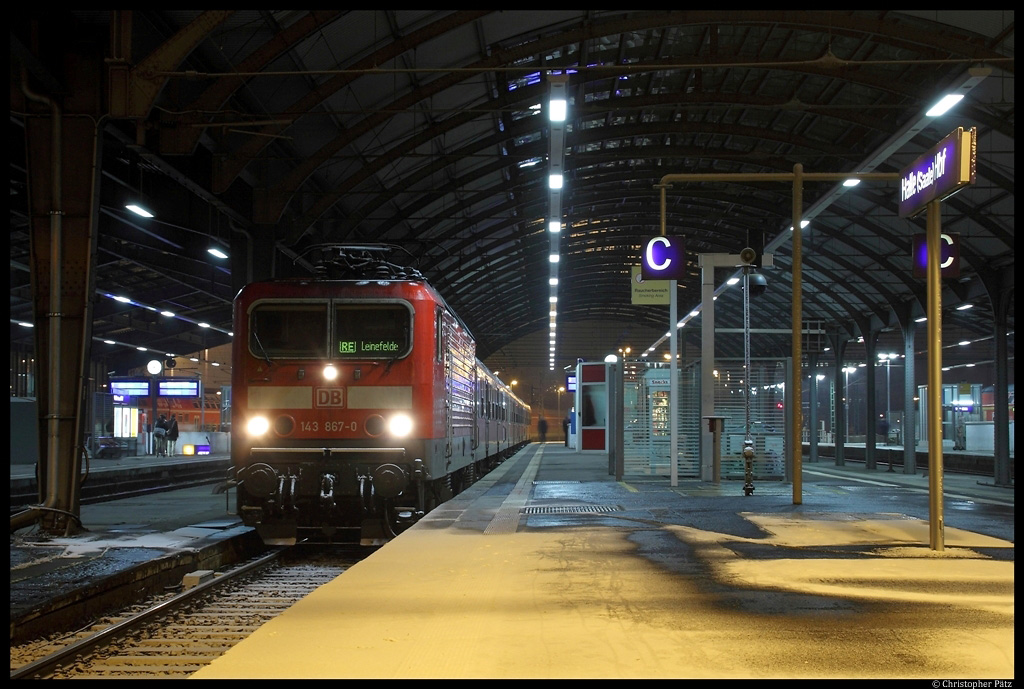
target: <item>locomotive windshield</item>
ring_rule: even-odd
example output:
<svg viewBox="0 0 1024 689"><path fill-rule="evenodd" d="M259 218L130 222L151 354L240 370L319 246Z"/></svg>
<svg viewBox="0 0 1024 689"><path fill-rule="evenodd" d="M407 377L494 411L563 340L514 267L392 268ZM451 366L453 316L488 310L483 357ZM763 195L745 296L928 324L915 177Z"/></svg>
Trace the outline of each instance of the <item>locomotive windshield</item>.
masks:
<svg viewBox="0 0 1024 689"><path fill-rule="evenodd" d="M411 347L412 313L408 307L399 303L340 303L335 305L334 332L332 358L353 359L395 359L406 355Z"/></svg>
<svg viewBox="0 0 1024 689"><path fill-rule="evenodd" d="M328 306L326 302L321 304L277 302L266 302L255 305L250 314L250 351L262 358L326 358L328 350Z"/></svg>
<svg viewBox="0 0 1024 689"><path fill-rule="evenodd" d="M381 359L392 360L406 356L411 349L412 310L405 302L299 302L274 300L257 303L250 311L250 326L249 347L253 355L266 359L280 358L303 359Z"/></svg>

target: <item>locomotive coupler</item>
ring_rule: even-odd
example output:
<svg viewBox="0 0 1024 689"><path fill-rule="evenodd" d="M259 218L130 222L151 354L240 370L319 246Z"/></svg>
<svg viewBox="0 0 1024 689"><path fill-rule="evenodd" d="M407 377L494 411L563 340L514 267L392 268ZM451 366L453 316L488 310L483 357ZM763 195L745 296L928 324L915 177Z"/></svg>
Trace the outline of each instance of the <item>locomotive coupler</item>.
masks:
<svg viewBox="0 0 1024 689"><path fill-rule="evenodd" d="M322 507L329 508L334 507L335 503L334 492L334 488L336 480L333 474L326 473L321 476L321 485L320 502Z"/></svg>

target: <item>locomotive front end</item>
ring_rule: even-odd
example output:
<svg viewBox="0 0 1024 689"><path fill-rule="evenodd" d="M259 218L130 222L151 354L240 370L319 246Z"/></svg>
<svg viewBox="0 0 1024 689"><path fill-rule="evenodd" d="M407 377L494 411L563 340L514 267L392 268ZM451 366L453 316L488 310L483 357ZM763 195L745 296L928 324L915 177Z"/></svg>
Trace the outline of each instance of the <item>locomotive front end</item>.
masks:
<svg viewBox="0 0 1024 689"><path fill-rule="evenodd" d="M431 477L423 461L431 432L431 405L421 399L430 394L430 382L417 375L416 304L394 283L362 282L342 285L261 283L245 288L236 300L236 364L233 374L233 419L232 455L240 517L269 544L292 544L300 540L360 542L368 545L383 542L420 517L427 508L426 487Z"/></svg>

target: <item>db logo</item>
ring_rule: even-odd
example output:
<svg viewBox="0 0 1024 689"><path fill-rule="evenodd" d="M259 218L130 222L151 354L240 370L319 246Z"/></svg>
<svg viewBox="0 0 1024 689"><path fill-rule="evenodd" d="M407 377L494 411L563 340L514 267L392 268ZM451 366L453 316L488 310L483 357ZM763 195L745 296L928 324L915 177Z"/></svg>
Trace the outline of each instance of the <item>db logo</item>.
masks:
<svg viewBox="0 0 1024 689"><path fill-rule="evenodd" d="M315 388L315 407L344 407L344 399L343 388Z"/></svg>

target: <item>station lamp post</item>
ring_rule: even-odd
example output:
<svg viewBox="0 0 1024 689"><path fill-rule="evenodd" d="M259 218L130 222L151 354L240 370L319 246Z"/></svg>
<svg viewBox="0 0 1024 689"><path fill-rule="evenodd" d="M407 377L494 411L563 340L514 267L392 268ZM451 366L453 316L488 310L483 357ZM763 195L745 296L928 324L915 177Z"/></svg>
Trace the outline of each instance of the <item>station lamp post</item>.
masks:
<svg viewBox="0 0 1024 689"><path fill-rule="evenodd" d="M849 387L849 374L855 372L856 368L849 366L843 366L842 370L845 379L843 403L844 407L844 416L845 420L844 425L844 441L848 441L850 436L849 421L850 392Z"/></svg>
<svg viewBox="0 0 1024 689"><path fill-rule="evenodd" d="M155 435L158 407L158 377L163 371L163 362L155 359L149 361L146 366L147 371L151 377L150 385L151 415L149 427L149 442L151 454L156 454Z"/></svg>
<svg viewBox="0 0 1024 689"><path fill-rule="evenodd" d="M890 364L892 359L897 357L897 354L889 353L879 353L878 358L886 363L886 378L887 382L886 391L887 394L885 420L885 438L883 444L888 445L889 435L890 413L891 392L890 381Z"/></svg>

